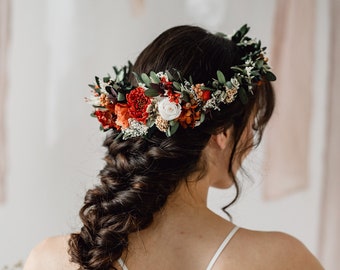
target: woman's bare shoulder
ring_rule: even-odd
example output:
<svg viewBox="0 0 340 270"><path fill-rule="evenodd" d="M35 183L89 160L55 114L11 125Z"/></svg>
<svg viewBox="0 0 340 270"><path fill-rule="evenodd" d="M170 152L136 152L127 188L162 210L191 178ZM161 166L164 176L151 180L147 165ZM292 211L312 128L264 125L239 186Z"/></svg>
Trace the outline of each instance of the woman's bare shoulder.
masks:
<svg viewBox="0 0 340 270"><path fill-rule="evenodd" d="M36 246L31 252L24 266L24 270L36 270L47 269L52 270L56 269L61 270L76 270L78 269L77 265L70 262L70 258L68 254L68 244L69 236L58 236L56 237L52 237L45 240Z"/></svg>
<svg viewBox="0 0 340 270"><path fill-rule="evenodd" d="M277 269L318 270L322 270L323 268L313 254L297 239L287 234L279 232L264 232L242 229L235 235L235 239L230 242L232 251L238 257L237 261L244 263L243 267L234 269ZM224 253L228 254L228 249L226 249Z"/></svg>

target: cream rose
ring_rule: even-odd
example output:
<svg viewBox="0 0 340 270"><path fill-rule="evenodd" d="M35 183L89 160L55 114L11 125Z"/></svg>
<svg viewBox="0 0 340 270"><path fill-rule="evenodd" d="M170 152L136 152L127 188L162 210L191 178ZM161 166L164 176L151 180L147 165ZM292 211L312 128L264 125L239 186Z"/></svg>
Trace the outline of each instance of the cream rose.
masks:
<svg viewBox="0 0 340 270"><path fill-rule="evenodd" d="M181 112L181 105L174 102L171 102L167 97L162 99L158 102L158 109L159 113L162 118L163 119L169 121L173 120L180 116Z"/></svg>

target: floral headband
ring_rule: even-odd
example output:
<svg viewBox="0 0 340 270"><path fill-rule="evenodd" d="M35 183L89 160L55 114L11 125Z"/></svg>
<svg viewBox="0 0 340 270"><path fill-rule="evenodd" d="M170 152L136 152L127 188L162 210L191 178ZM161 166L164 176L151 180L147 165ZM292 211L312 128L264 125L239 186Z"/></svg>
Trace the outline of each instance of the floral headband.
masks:
<svg viewBox="0 0 340 270"><path fill-rule="evenodd" d="M123 139L142 136L150 135L153 129L157 129L165 133L168 137L173 135L180 125L184 128L193 128L205 121L205 115L212 110L220 110L220 105L232 103L238 98L245 105L248 101L248 93L253 94L252 89L254 84L260 84L263 80L272 81L276 80L275 76L270 70L265 52L266 48L261 46L261 41L257 41L246 36L250 28L245 24L231 36L227 36L221 33L217 34L234 42L244 53L241 59L242 63L231 68L234 72L233 77L227 81L222 71L218 70L214 79L206 84L200 83L194 84L191 78L187 79L183 78L178 70L174 70L171 74L170 71L145 73L139 74L133 73L139 83L137 87L132 86L128 79L130 75L132 64L130 63L120 69L113 67L115 74L115 80L109 76L102 79L95 77L95 84L91 85L93 95L85 100L95 108L92 116L97 118L101 124L101 129L105 131L112 129L119 131Z"/></svg>

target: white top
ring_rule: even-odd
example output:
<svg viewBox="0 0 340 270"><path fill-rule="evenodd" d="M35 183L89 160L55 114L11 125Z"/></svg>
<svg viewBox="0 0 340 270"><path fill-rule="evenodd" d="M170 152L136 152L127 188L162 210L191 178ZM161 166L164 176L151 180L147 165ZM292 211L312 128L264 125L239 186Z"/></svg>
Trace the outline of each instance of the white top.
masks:
<svg viewBox="0 0 340 270"><path fill-rule="evenodd" d="M207 266L206 270L211 270L214 265L222 252L235 234L238 231L239 227L235 226L230 232L219 247ZM123 270L128 270L128 269L123 260L121 259L123 258L119 258L118 261L119 264Z"/></svg>

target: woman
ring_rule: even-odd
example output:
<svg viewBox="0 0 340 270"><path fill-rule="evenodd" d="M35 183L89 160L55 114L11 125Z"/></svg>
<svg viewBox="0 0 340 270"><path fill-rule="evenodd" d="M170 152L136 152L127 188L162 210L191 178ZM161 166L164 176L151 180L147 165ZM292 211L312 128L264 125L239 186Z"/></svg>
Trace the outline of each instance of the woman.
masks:
<svg viewBox="0 0 340 270"><path fill-rule="evenodd" d="M292 237L282 233L252 231L238 227L207 209L207 195L209 187L228 188L234 184L238 192L236 174L249 151L260 142L263 130L271 115L274 107L274 95L270 82L276 77L271 73L264 50L259 42L246 36L249 28L245 25L231 37L220 34L214 35L196 26L179 26L167 30L154 40L139 56L134 65L115 70L116 78L97 79L93 87L94 96L87 100L95 107L94 115L101 123L103 130L110 130L104 144L107 149L106 164L100 173L100 184L87 192L84 205L79 214L84 225L79 232L67 237L59 237L48 239L33 250L26 264L25 270L46 269L133 269L164 269L226 269L230 270L251 269L322 269L319 263L301 243Z"/></svg>

